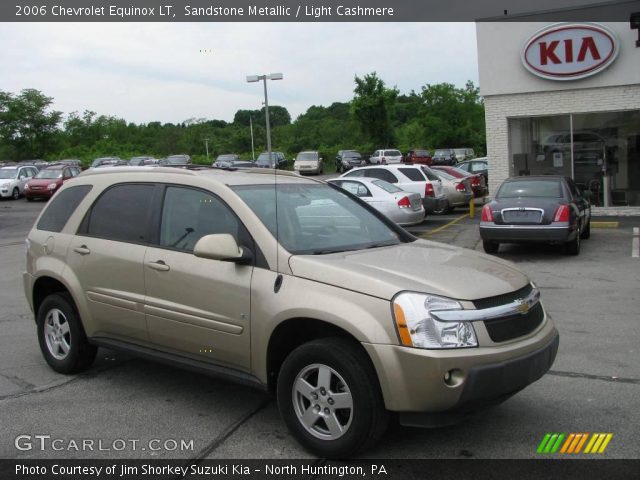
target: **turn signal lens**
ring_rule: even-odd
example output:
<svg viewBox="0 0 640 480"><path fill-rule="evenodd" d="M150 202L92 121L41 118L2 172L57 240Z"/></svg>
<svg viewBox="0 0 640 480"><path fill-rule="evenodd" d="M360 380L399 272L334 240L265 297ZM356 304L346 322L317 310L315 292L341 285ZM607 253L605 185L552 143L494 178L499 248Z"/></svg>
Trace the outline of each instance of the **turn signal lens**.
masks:
<svg viewBox="0 0 640 480"><path fill-rule="evenodd" d="M556 211L554 219L554 222L569 222L570 218L570 210L568 205L560 205Z"/></svg>
<svg viewBox="0 0 640 480"><path fill-rule="evenodd" d="M481 221L486 222L494 222L493 218L489 203L485 205L483 206L481 214Z"/></svg>

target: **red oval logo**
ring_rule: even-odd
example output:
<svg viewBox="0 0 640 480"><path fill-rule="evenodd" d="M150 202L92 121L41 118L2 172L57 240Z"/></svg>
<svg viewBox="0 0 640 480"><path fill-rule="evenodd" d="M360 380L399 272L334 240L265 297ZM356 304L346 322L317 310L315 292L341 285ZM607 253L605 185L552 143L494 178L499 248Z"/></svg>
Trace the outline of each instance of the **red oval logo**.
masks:
<svg viewBox="0 0 640 480"><path fill-rule="evenodd" d="M616 59L618 52L618 41L614 32L599 24L575 24L555 24L535 33L526 43L522 51L522 63L531 73L542 78L554 80L573 80L587 77L598 73L606 68Z"/></svg>

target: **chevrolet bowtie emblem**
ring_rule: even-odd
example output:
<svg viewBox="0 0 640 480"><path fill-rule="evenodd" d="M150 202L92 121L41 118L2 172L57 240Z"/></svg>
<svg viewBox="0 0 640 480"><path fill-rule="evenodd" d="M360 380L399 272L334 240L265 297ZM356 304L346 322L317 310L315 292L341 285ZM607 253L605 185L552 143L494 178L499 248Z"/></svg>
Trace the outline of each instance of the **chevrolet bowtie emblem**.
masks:
<svg viewBox="0 0 640 480"><path fill-rule="evenodd" d="M520 302L517 307L517 309L519 312L519 313L524 315L524 314L528 313L528 312L530 308L529 304L526 302L520 301Z"/></svg>

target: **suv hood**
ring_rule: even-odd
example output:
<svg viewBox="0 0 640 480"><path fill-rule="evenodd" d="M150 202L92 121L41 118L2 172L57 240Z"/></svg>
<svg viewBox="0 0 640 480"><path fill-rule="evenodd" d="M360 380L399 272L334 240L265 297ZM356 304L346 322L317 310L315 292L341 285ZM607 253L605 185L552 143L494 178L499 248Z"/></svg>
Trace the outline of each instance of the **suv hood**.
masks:
<svg viewBox="0 0 640 480"><path fill-rule="evenodd" d="M506 261L466 249L420 239L413 242L387 247L322 255L294 255L288 260L293 275L389 300L400 291L407 290L440 295L460 300L473 300L500 295L520 289L529 283L529 279Z"/></svg>

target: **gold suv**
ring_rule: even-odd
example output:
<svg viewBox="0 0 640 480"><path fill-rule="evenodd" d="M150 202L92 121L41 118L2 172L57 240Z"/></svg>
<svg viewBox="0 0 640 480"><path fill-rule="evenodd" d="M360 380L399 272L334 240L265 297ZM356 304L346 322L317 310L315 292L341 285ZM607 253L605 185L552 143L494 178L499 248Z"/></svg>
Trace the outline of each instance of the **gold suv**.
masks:
<svg viewBox="0 0 640 480"><path fill-rule="evenodd" d="M302 445L321 457L349 457L368 447L383 434L391 411L406 425L433 426L454 422L467 413L500 402L541 377L552 365L558 348L558 333L540 301L538 289L511 264L480 253L415 238L371 207L340 188L293 174L265 169L227 171L140 167L89 170L66 184L47 205L28 236L24 291L36 318L40 348L51 368L62 373L75 373L90 366L99 346L125 351L254 384L275 393L284 422Z"/></svg>

